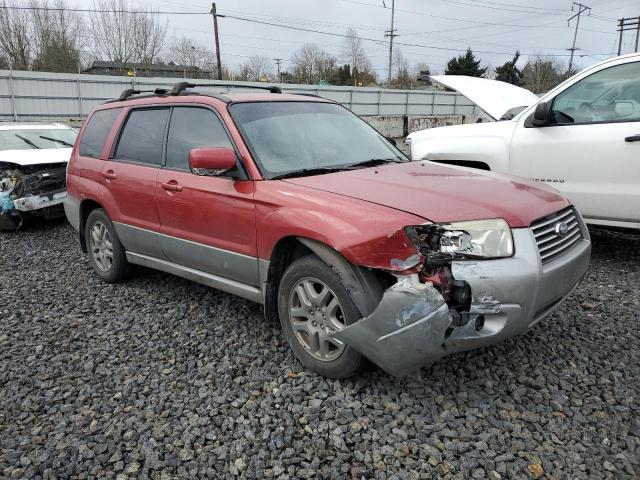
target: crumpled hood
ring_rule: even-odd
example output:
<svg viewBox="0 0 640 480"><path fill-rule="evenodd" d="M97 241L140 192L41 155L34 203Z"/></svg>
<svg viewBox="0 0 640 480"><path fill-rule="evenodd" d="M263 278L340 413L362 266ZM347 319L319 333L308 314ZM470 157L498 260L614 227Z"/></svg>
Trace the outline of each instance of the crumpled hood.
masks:
<svg viewBox="0 0 640 480"><path fill-rule="evenodd" d="M416 161L314 176L288 179L284 181L298 185L342 195L386 206L422 217L436 223L495 218L504 218L512 228L528 227L531 222L568 206L569 202L552 188L514 177L460 167L444 166L427 161Z"/></svg>
<svg viewBox="0 0 640 480"><path fill-rule="evenodd" d="M23 166L34 165L59 163L68 162L71 156L72 148L53 148L51 149L35 149L13 150L4 150L0 151L0 162L8 162Z"/></svg>

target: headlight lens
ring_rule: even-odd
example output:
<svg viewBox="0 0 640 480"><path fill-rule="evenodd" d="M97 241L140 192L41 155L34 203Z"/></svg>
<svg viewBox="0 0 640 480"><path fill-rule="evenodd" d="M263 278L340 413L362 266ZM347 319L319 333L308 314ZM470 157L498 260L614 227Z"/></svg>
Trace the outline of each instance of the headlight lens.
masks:
<svg viewBox="0 0 640 480"><path fill-rule="evenodd" d="M437 252L449 257L458 258L502 258L512 256L514 251L511 230L506 221L502 219L482 220L458 222L446 224L435 224L407 227L406 231L408 236L424 255L428 255Z"/></svg>

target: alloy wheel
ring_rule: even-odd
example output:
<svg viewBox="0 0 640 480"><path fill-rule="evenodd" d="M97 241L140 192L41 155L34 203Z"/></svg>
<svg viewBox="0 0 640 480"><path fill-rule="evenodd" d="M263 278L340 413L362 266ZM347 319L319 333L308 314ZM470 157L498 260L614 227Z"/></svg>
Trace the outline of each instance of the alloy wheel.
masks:
<svg viewBox="0 0 640 480"><path fill-rule="evenodd" d="M113 244L108 230L104 223L97 221L93 225L90 232L90 251L95 263L101 271L106 272L110 271L113 263Z"/></svg>
<svg viewBox="0 0 640 480"><path fill-rule="evenodd" d="M314 278L304 278L296 283L289 296L289 319L296 338L301 345L315 358L322 361L331 361L336 359L344 352L345 344L331 337L330 333L343 329L346 325L343 310L335 293L323 282Z"/></svg>

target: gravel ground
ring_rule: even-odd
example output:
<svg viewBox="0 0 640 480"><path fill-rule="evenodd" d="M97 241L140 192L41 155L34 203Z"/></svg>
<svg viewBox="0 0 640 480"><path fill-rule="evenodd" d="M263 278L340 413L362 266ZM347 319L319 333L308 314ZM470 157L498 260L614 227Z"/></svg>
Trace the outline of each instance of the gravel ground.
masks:
<svg viewBox="0 0 640 480"><path fill-rule="evenodd" d="M71 228L59 221L0 238L0 478L224 478L407 478L637 478L640 473L640 336L640 237L595 230L593 264L586 280L560 309L525 336L486 349L452 356L407 378L392 378L375 369L349 381L327 380L301 370L276 326L265 324L257 305L162 273L142 270L133 281L120 285L104 285L93 274Z"/></svg>

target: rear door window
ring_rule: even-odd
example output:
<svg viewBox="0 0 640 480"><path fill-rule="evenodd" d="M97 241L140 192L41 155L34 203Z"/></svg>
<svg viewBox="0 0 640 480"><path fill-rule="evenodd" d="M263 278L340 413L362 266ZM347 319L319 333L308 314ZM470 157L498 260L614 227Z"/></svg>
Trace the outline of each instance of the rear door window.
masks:
<svg viewBox="0 0 640 480"><path fill-rule="evenodd" d="M221 121L215 113L209 109L196 107L175 107L171 117L167 142L166 160L165 164L167 168L189 171L188 155L191 149L203 147L220 147L233 148Z"/></svg>
<svg viewBox="0 0 640 480"><path fill-rule="evenodd" d="M79 147L79 153L81 156L99 158L108 136L115 121L120 113L121 108L108 109L96 111L92 116L83 133Z"/></svg>
<svg viewBox="0 0 640 480"><path fill-rule="evenodd" d="M169 108L160 109L137 109L131 111L120 136L114 156L114 160L152 165L160 165L162 161L162 153L165 130L169 114Z"/></svg>

